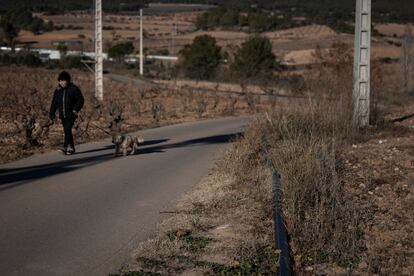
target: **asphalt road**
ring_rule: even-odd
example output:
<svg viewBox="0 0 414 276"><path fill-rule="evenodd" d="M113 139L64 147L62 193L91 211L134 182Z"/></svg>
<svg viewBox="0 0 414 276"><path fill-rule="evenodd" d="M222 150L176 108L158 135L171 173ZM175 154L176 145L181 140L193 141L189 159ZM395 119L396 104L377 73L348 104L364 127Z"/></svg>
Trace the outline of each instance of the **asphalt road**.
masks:
<svg viewBox="0 0 414 276"><path fill-rule="evenodd" d="M116 271L128 260L133 249L138 243L151 237L158 223L166 217L161 211L171 211L182 194L191 190L194 186L212 167L215 159L219 157L231 140L242 131L243 126L250 120L245 117L201 121L141 131L137 133L147 139L137 155L124 157L113 157L114 150L109 139L95 143L83 144L77 147L78 153L72 156L64 156L56 152L40 154L15 162L0 166L0 275L105 275Z"/></svg>

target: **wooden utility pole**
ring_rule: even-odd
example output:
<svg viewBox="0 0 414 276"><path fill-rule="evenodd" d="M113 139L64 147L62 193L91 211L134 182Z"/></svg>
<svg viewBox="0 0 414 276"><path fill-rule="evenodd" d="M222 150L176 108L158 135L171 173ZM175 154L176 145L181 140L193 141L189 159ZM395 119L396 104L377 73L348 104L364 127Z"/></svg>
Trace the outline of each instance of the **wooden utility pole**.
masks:
<svg viewBox="0 0 414 276"><path fill-rule="evenodd" d="M356 0L356 10L355 33L354 65L354 77L353 100L353 123L358 126L364 127L369 125L370 109L370 76L371 32L371 0Z"/></svg>
<svg viewBox="0 0 414 276"><path fill-rule="evenodd" d="M102 41L102 0L95 0L95 97L100 100L103 100L103 64Z"/></svg>

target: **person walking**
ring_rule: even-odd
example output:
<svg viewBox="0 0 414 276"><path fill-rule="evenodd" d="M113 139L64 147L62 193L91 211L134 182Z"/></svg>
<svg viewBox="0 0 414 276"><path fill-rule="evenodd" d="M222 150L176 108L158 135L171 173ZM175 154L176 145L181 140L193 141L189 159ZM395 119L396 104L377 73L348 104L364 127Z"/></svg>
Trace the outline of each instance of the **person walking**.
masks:
<svg viewBox="0 0 414 276"><path fill-rule="evenodd" d="M84 104L84 98L80 89L75 85L71 81L71 77L69 73L64 71L59 74L58 79L58 85L54 92L50 109L49 116L50 120L54 121L56 115L56 111L59 110L59 117L62 123L64 131L64 141L63 148L60 150L66 155L70 155L75 153L74 141L73 139L72 128L77 117Z"/></svg>

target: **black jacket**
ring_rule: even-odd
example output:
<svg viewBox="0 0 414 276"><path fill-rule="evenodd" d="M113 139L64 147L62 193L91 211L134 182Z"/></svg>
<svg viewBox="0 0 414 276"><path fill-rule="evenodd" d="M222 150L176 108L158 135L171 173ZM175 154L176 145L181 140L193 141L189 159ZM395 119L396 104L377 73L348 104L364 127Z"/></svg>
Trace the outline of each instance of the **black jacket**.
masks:
<svg viewBox="0 0 414 276"><path fill-rule="evenodd" d="M61 119L66 118L76 118L78 113L82 108L84 104L84 98L81 91L75 84L69 83L67 87L63 88L59 85L55 90L50 109L49 115L50 119L54 120L55 116L56 110L59 110L59 116Z"/></svg>

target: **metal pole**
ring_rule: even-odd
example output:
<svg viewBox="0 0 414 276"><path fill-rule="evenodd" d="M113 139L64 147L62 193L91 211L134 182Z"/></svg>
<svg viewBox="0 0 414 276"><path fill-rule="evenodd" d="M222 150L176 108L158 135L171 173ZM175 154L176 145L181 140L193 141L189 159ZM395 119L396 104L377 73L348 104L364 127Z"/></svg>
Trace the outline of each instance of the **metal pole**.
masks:
<svg viewBox="0 0 414 276"><path fill-rule="evenodd" d="M102 0L95 0L95 97L100 100L103 100L103 65L102 42Z"/></svg>
<svg viewBox="0 0 414 276"><path fill-rule="evenodd" d="M140 49L140 74L142 77L143 73L143 11L144 10L140 9L140 47L139 45Z"/></svg>
<svg viewBox="0 0 414 276"><path fill-rule="evenodd" d="M355 40L354 61L354 77L353 100L353 123L358 126L369 126L370 108L370 75L371 31L371 0L356 0Z"/></svg>

